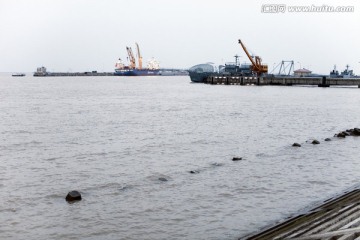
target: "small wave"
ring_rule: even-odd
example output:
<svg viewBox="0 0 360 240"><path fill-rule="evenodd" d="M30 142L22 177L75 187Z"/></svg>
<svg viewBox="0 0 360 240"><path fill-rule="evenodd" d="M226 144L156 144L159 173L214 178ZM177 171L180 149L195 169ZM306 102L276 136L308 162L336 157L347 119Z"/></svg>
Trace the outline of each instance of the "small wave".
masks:
<svg viewBox="0 0 360 240"><path fill-rule="evenodd" d="M323 185L329 185L329 183L324 181L307 181L307 183L311 184L314 185L312 184Z"/></svg>
<svg viewBox="0 0 360 240"><path fill-rule="evenodd" d="M221 163L216 162L209 164L214 167L217 167L224 166L224 163Z"/></svg>
<svg viewBox="0 0 360 240"><path fill-rule="evenodd" d="M15 130L13 131L4 131L0 133L2 134L32 134L32 132L25 130Z"/></svg>
<svg viewBox="0 0 360 240"><path fill-rule="evenodd" d="M15 143L12 144L8 146L10 147L28 147L34 145L39 145L43 143L35 140L32 141L29 142Z"/></svg>
<svg viewBox="0 0 360 240"><path fill-rule="evenodd" d="M13 208L8 208L4 209L0 209L0 212L3 213L12 213L17 212L17 209Z"/></svg>

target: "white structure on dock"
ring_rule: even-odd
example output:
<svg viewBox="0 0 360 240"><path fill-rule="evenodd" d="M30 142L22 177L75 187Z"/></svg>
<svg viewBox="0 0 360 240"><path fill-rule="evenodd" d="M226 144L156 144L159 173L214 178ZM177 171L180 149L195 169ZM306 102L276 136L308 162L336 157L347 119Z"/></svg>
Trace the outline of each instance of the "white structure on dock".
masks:
<svg viewBox="0 0 360 240"><path fill-rule="evenodd" d="M311 75L312 71L308 70L309 69L301 68L303 69L294 70L294 76L297 77L307 77Z"/></svg>

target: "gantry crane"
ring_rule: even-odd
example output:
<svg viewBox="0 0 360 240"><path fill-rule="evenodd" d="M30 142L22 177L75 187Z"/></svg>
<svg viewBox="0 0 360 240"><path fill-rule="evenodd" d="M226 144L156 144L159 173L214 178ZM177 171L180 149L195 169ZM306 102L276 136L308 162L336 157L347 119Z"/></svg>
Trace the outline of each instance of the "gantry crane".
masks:
<svg viewBox="0 0 360 240"><path fill-rule="evenodd" d="M129 66L130 69L134 69L136 68L136 64L134 55L132 51L131 47L126 47L126 48L129 58L130 63Z"/></svg>
<svg viewBox="0 0 360 240"><path fill-rule="evenodd" d="M262 61L260 57L259 56L255 56L255 61L253 58L249 53L244 45L240 39L239 38L239 43L242 47L244 51L248 57L252 64L251 69L254 72L259 76L260 75L268 72L268 65L264 65L260 62Z"/></svg>
<svg viewBox="0 0 360 240"><path fill-rule="evenodd" d="M141 71L142 67L142 56L141 56L139 47L138 43L135 43L137 48L138 62L138 69L140 69Z"/></svg>

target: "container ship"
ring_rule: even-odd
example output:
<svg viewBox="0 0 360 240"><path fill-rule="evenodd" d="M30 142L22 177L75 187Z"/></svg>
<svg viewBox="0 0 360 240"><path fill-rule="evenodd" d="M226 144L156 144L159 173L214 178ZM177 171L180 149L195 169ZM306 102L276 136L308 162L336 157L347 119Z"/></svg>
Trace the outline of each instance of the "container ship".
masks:
<svg viewBox="0 0 360 240"><path fill-rule="evenodd" d="M140 51L139 46L136 42L137 54L137 61L136 60L132 50L131 47L126 47L126 48L128 55L129 64L125 65L119 57L119 59L116 63L115 66L115 70L114 75L121 76L150 76L159 75L160 73L160 69L159 62L157 61L153 58L148 61L147 66L146 68L143 68L142 63L143 65L142 58ZM138 61L138 66L136 66L136 61L137 63Z"/></svg>

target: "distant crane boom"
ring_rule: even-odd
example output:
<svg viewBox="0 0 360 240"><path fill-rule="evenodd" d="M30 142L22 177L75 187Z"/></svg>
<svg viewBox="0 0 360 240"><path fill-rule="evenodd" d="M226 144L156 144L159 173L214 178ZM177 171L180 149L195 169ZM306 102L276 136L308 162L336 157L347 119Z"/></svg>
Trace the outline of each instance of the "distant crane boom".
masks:
<svg viewBox="0 0 360 240"><path fill-rule="evenodd" d="M135 69L136 67L136 61L133 53L131 47L126 47L127 52L129 57L130 63L129 68L131 69Z"/></svg>
<svg viewBox="0 0 360 240"><path fill-rule="evenodd" d="M135 43L137 48L138 62L138 67L141 71L142 67L142 57L140 53L140 51L138 43Z"/></svg>
<svg viewBox="0 0 360 240"><path fill-rule="evenodd" d="M252 71L257 73L257 75L261 75L263 73L267 73L268 71L268 66L266 65L262 65L261 58L259 56L255 56L255 61L253 58L249 53L246 48L245 46L239 38L239 43L242 47L244 51L248 57L252 64L251 69Z"/></svg>

